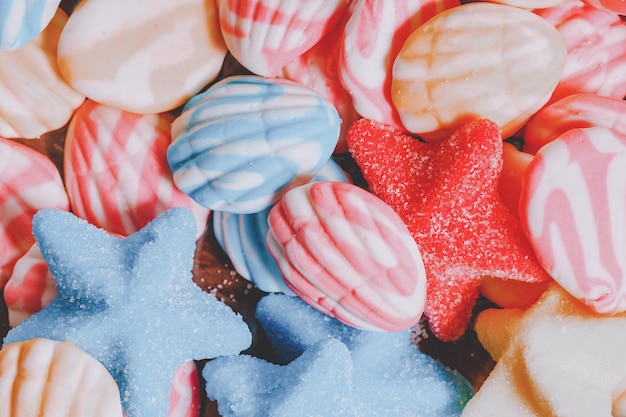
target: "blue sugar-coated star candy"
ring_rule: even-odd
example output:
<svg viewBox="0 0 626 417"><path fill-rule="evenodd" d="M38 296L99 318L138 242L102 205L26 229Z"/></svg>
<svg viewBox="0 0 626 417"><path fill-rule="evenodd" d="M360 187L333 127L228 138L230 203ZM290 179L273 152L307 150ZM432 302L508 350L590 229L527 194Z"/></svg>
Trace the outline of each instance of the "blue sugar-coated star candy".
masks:
<svg viewBox="0 0 626 417"><path fill-rule="evenodd" d="M47 307L10 331L3 344L39 337L70 341L101 361L118 383L124 407L129 417L154 417L167 416L173 375L182 362L236 354L247 348L251 342L251 333L242 318L213 296L201 290L192 280L192 272L196 227L192 214L186 209L176 208L165 212L138 232L126 238L119 238L95 227L67 212L49 209L38 211L33 220L33 233L58 287L58 296Z"/></svg>
<svg viewBox="0 0 626 417"><path fill-rule="evenodd" d="M262 298L257 307L256 316L283 363L288 362L322 340L339 339L347 346L353 359L354 375L352 388L355 402L361 416L458 416L474 392L470 383L459 373L451 370L419 350L410 340L410 332L384 333L362 331L348 326L315 310L299 299L279 294L271 294Z"/></svg>
<svg viewBox="0 0 626 417"><path fill-rule="evenodd" d="M206 381L207 396L217 402L221 417L283 417L306 416L343 417L359 417L352 395L352 359L346 345L335 339L327 339L313 345L295 360L286 365L277 365L249 355L241 355L229 357L221 357L208 362L205 366L202 373Z"/></svg>

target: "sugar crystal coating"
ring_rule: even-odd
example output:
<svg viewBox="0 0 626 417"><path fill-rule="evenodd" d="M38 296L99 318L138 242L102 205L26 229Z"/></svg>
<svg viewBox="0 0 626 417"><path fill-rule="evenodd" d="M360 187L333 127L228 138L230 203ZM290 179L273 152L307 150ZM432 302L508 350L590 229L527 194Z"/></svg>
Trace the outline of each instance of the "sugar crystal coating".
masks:
<svg viewBox="0 0 626 417"><path fill-rule="evenodd" d="M235 354L248 347L251 341L250 331L241 318L211 295L202 291L192 280L191 272L195 242L195 221L188 209L174 208L165 212L138 232L124 239L110 235L67 212L49 209L39 211L34 219L33 230L44 257L57 281L59 295L48 306L10 331L3 344L39 337L70 341L103 363L119 385L123 404L129 417L167 416L172 378L177 368L187 360L212 358L220 355Z"/></svg>

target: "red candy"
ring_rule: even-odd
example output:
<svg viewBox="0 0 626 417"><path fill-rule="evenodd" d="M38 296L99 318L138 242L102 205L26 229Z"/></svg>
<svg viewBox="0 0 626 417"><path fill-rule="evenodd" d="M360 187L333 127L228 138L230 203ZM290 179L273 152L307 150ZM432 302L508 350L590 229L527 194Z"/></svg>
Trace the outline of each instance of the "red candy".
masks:
<svg viewBox="0 0 626 417"><path fill-rule="evenodd" d="M411 231L423 257L428 283L425 313L436 336L443 340L455 340L463 334L470 319L481 282L485 276L528 282L540 282L549 278L536 260L518 222L501 201L497 186L502 166L502 140L498 126L487 119L476 120L461 127L448 140L426 144L382 124L362 119L350 128L347 139L349 149L362 171L371 191L397 211Z"/></svg>
<svg viewBox="0 0 626 417"><path fill-rule="evenodd" d="M170 124L173 119L165 114L135 114L87 100L76 113L69 126L65 146L65 180L73 212L93 224L110 232L125 236L136 232L167 209L173 207L186 207L195 214L199 236L204 229L209 211L201 207L178 189L173 183L171 172L165 156L167 148L171 142L170 135Z"/></svg>

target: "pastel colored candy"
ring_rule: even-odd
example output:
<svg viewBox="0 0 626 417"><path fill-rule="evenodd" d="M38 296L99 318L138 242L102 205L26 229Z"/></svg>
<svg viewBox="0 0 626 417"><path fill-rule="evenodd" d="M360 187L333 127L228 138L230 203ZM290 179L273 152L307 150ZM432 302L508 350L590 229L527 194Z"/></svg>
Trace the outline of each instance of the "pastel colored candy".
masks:
<svg viewBox="0 0 626 417"><path fill-rule="evenodd" d="M58 296L42 310L9 331L3 345L39 337L70 341L100 361L112 375L119 387L126 417L165 416L169 413L173 378L180 366L191 360L210 359L219 356L236 354L249 347L251 340L250 330L240 316L210 294L201 290L192 280L193 259L196 248L196 225L192 214L185 208L172 208L162 214L139 231L126 238L120 238L94 226L68 212L50 209L39 210L33 221L33 233L58 287Z"/></svg>
<svg viewBox="0 0 626 417"><path fill-rule="evenodd" d="M170 407L167 417L195 417L199 416L201 404L200 397L200 376L195 361L189 360L180 365L174 375L172 383L172 389L170 395Z"/></svg>
<svg viewBox="0 0 626 417"><path fill-rule="evenodd" d="M4 298L8 312L8 321L10 327L14 327L33 314L39 311L51 302L57 295L57 290L55 282L43 257L37 244L33 244L29 250L16 262L12 274L5 287L3 292Z"/></svg>
<svg viewBox="0 0 626 417"><path fill-rule="evenodd" d="M523 151L533 155L544 145L550 142L569 130L575 128L584 128L596 126L603 126L617 131L626 134L626 102L621 98L609 97L591 93L580 93L566 96L544 107L535 114L531 118L525 126L523 135L524 139Z"/></svg>
<svg viewBox="0 0 626 417"><path fill-rule="evenodd" d="M488 0L492 2L530 10L535 9L541 9L550 7L570 0Z"/></svg>
<svg viewBox="0 0 626 417"><path fill-rule="evenodd" d="M261 290L267 292L279 292L294 295L282 278L279 268L266 247L266 238L269 227L267 220L270 207L257 213L243 214L237 214L217 211L213 213L213 230L218 243L228 256L237 272L243 277L252 282ZM349 181L347 175L332 158L318 173L311 181Z"/></svg>
<svg viewBox="0 0 626 417"><path fill-rule="evenodd" d="M593 127L582 129L573 129L541 148L527 168L520 203L520 219L539 260L551 276L571 294L601 313L611 314L626 311L626 271L624 254L626 250L626 224L623 198L626 173L626 136L604 127Z"/></svg>
<svg viewBox="0 0 626 417"><path fill-rule="evenodd" d="M483 2L472 2L444 11L416 29L404 44L393 65L392 99L404 127L428 141L442 140L450 136L456 128L476 118L488 118L499 125L504 139L512 136L529 118L547 102L562 75L566 60L567 50L559 32L545 20L529 11L510 6Z"/></svg>
<svg viewBox="0 0 626 417"><path fill-rule="evenodd" d="M268 222L270 227L267 237L267 245L289 287L301 298L315 308L353 327L374 331L395 331L408 329L418 322L423 312L426 292L425 272L420 253L406 226L392 208L370 193L352 184L322 180L292 189L269 211Z"/></svg>
<svg viewBox="0 0 626 417"><path fill-rule="evenodd" d="M265 209L274 204L289 187L308 182L326 163L332 154L337 142L340 126L340 119L332 104L315 91L291 81L250 76L233 76L225 79L190 100L185 106L182 113L172 124L172 143L166 152L176 186L203 206L213 210L237 213L254 213Z"/></svg>
<svg viewBox="0 0 626 417"><path fill-rule="evenodd" d="M585 417L590 416L614 417L619 414L612 414L613 394L626 374L626 358L623 353L623 347L626 342L626 315L606 316L597 314L563 290L560 286L553 283L536 304L527 310L511 309L487 309L478 315L475 328L480 341L497 363L481 387L463 410L462 417L496 417L501 416L520 417L553 416Z"/></svg>
<svg viewBox="0 0 626 417"><path fill-rule="evenodd" d="M101 363L70 342L58 341L41 338L36 338L27 341L12 343L5 346L0 351L0 415L7 417L85 417L124 417L118 387L111 375Z"/></svg>
<svg viewBox="0 0 626 417"><path fill-rule="evenodd" d="M166 0L90 0L82 2L73 11L59 41L58 52L58 62L61 73L74 88L95 101L132 112L143 113L157 113L173 109L183 104L190 97L216 78L222 66L227 51L220 33L216 6L214 1L195 0L182 0L174 2Z"/></svg>
<svg viewBox="0 0 626 417"><path fill-rule="evenodd" d="M522 185L522 179L525 171L528 165L533 158L533 155L523 151L518 150L512 143L507 142L503 142L502 162L502 169L498 186L499 193L502 201L512 214L519 219L519 203Z"/></svg>
<svg viewBox="0 0 626 417"><path fill-rule="evenodd" d="M14 50L24 45L40 34L48 24L54 15L61 1L62 0L46 0L34 1L12 0L4 0L0 5L0 50Z"/></svg>
<svg viewBox="0 0 626 417"><path fill-rule="evenodd" d="M57 46L61 32L67 20L67 15L59 9L46 29L35 38L17 50L7 51L0 51L0 122L0 136L7 138L38 138L44 134L63 127L70 118L74 111L84 101L84 96L73 89L63 77L57 65ZM18 0L21 3L33 3Z"/></svg>
<svg viewBox="0 0 626 417"><path fill-rule="evenodd" d="M340 42L339 75L341 81L352 98L356 110L362 117L388 124L400 129L404 128L392 100L392 66L405 41L416 28L441 11L460 5L459 0L422 0L409 2L401 0L385 1L359 0L354 2L354 10L345 28L343 36Z"/></svg>
<svg viewBox="0 0 626 417"><path fill-rule="evenodd" d="M622 46L626 41L626 26L619 15L590 6L579 0L562 2L552 7L535 11L535 13L557 29L566 46L567 52L567 58L564 70L551 98L551 103L568 95L579 93L591 93L621 99L626 95L626 78L623 71L626 66L626 52Z"/></svg>
<svg viewBox="0 0 626 417"><path fill-rule="evenodd" d="M127 236L139 230L161 213L172 207L184 207L193 212L197 226L197 236L201 235L206 226L209 210L199 205L176 187L173 182L172 174L166 159L166 151L171 142L170 127L173 118L166 114L143 114L132 113L87 100L78 110L68 126L64 148L64 164L65 182L73 212L91 223L112 233Z"/></svg>
<svg viewBox="0 0 626 417"><path fill-rule="evenodd" d="M11 276L16 262L29 251L35 241L32 235L32 217L39 209L48 207L69 210L69 203L59 171L50 159L37 151L11 140L0 138L0 248L0 289L4 287Z"/></svg>
<svg viewBox="0 0 626 417"><path fill-rule="evenodd" d="M297 58L312 47L340 20L350 1L340 0L218 0L220 26L228 49L241 64L257 75L272 77L277 75L281 68Z"/></svg>
<svg viewBox="0 0 626 417"><path fill-rule="evenodd" d="M621 15L626 15L626 5L623 1L619 0L583 0L588 4L601 10ZM622 412L621 416L622 415L626 414L626 413Z"/></svg>

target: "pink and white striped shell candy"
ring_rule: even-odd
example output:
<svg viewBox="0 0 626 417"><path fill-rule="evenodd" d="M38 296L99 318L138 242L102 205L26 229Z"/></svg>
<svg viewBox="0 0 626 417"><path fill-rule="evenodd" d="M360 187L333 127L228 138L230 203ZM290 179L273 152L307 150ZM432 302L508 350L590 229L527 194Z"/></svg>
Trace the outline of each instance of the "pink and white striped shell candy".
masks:
<svg viewBox="0 0 626 417"><path fill-rule="evenodd" d="M166 152L176 186L203 206L213 210L235 213L255 213L270 207L290 188L310 181L327 162L336 146L341 122L334 106L316 91L289 80L252 76L229 76L191 99L172 125L172 143Z"/></svg>
<svg viewBox="0 0 626 417"><path fill-rule="evenodd" d="M12 273L16 262L27 253L35 242L32 232L32 217L40 208L56 208L69 211L69 201L59 171L49 158L30 148L9 139L0 138L0 288L4 288Z"/></svg>
<svg viewBox="0 0 626 417"><path fill-rule="evenodd" d="M4 300L6 304L8 312L8 319L10 327L15 327L24 320L45 307L57 296L57 288L53 277L41 253L37 244L33 244L26 254L17 261L14 267L13 272L4 289Z"/></svg>
<svg viewBox="0 0 626 417"><path fill-rule="evenodd" d="M200 376L195 361L189 360L180 365L174 374L172 384L172 388L170 394L170 408L168 413L168 417L198 417L201 405L200 396L201 387L200 386Z"/></svg>
<svg viewBox="0 0 626 417"><path fill-rule="evenodd" d="M583 128L597 126L605 126L626 135L626 100L589 93L580 93L566 96L544 107L531 117L524 128L524 138L523 151L534 155L543 145L550 142L569 130L575 128Z"/></svg>
<svg viewBox="0 0 626 417"><path fill-rule="evenodd" d="M626 206L624 197L626 184L626 136L604 127L571 129L540 149L527 167L520 200L520 219L539 261L553 278L567 291L600 313L612 314L626 311Z"/></svg>
<svg viewBox="0 0 626 417"><path fill-rule="evenodd" d="M221 36L215 2L202 0L90 0L81 2L71 15L59 40L58 53L58 64L63 75L74 88L93 100L131 112L144 113L158 113L173 109L183 104L190 97L216 78L222 66L226 53L226 47Z"/></svg>
<svg viewBox="0 0 626 417"><path fill-rule="evenodd" d="M421 0L415 1L393 0L356 0L354 10L346 26L341 44L339 64L339 77L345 88L351 95L355 109L363 117L393 126L404 131L404 129L391 98L392 65L402 46L411 33L423 23L441 11L460 5L459 0Z"/></svg>
<svg viewBox="0 0 626 417"><path fill-rule="evenodd" d="M205 228L209 211L197 204L174 185L171 172L165 156L171 142L170 131L171 117L165 113L159 114L136 114L88 100L77 110L68 127L64 151L64 162L65 182L73 213L91 223L112 233L127 236L137 231L168 209L174 207L186 207L195 215L199 236Z"/></svg>
<svg viewBox="0 0 626 417"><path fill-rule="evenodd" d="M619 15L601 10L577 0L572 0L552 7L534 11L541 17L554 26L558 31L565 43L567 51L567 59L563 73L549 101L553 102L568 95L579 93L590 93L622 99L626 94L626 25Z"/></svg>
<svg viewBox="0 0 626 417"><path fill-rule="evenodd" d="M583 0L588 4L601 10L621 15L626 15L626 2L619 0Z"/></svg>
<svg viewBox="0 0 626 417"><path fill-rule="evenodd" d="M57 67L57 44L62 30L68 17L60 8L46 29L30 42L16 50L0 51L0 136L7 138L37 138L48 132L58 129L65 125L75 110L84 101L84 96L69 86Z"/></svg>
<svg viewBox="0 0 626 417"><path fill-rule="evenodd" d="M61 1L60 0L27 1L21 0L3 0L0 6L0 50L13 50L22 46L30 41L41 33L48 24L54 15Z"/></svg>
<svg viewBox="0 0 626 417"><path fill-rule="evenodd" d="M228 49L242 65L255 74L272 77L277 75L281 68L315 45L341 19L351 0L218 0L220 26Z"/></svg>
<svg viewBox="0 0 626 417"><path fill-rule="evenodd" d="M278 264L284 279L296 295L315 308L351 326L370 331L398 331L407 329L417 323L423 313L426 291L425 270L419 250L409 231L396 212L372 194L350 183L323 181L309 184L292 189L271 209L268 219L270 227L267 237L268 248Z"/></svg>

